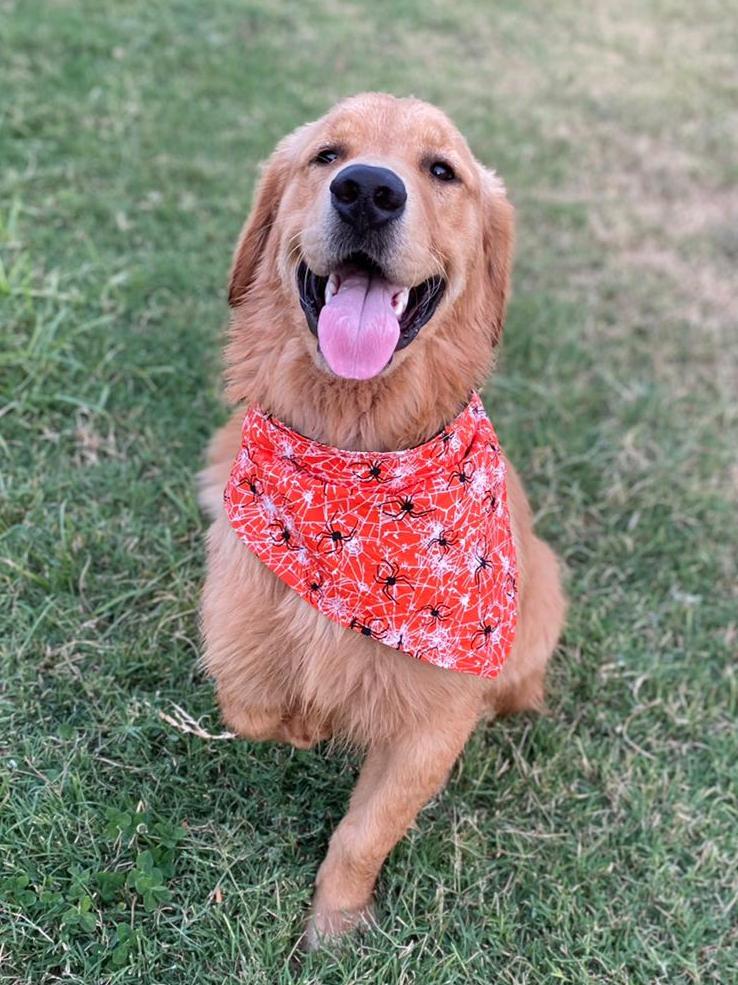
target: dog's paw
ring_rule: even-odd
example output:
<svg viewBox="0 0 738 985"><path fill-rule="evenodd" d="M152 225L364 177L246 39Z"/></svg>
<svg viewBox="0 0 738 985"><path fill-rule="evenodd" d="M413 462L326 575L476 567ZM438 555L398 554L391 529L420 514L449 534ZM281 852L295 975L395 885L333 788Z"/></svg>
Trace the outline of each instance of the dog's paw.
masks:
<svg viewBox="0 0 738 985"><path fill-rule="evenodd" d="M319 726L299 716L292 716L282 721L280 738L298 749L308 749L321 741L330 737L331 732L329 728Z"/></svg>
<svg viewBox="0 0 738 985"><path fill-rule="evenodd" d="M331 910L318 906L311 909L300 943L301 949L306 952L311 952L317 950L324 944L334 942L352 932L368 930L376 925L372 904L368 904L356 910Z"/></svg>

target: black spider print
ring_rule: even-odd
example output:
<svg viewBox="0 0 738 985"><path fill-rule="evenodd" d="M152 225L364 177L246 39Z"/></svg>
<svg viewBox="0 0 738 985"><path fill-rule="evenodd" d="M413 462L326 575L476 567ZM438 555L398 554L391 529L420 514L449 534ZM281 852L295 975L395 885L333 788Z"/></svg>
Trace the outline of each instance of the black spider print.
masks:
<svg viewBox="0 0 738 985"><path fill-rule="evenodd" d="M452 472L448 484L449 487L455 478L464 491L465 491L473 476L475 471L475 466L472 462L462 466L458 469Z"/></svg>
<svg viewBox="0 0 738 985"><path fill-rule="evenodd" d="M427 612L432 622L435 623L446 621L450 616L452 609L447 605L442 603L440 604L435 603L424 606L419 610L422 612Z"/></svg>
<svg viewBox="0 0 738 985"><path fill-rule="evenodd" d="M476 566L474 574L474 579L477 584L479 583L481 572L490 570L493 566L493 563L491 558L487 556L487 546L485 541L481 548L481 552L480 554L479 549L475 555Z"/></svg>
<svg viewBox="0 0 738 985"><path fill-rule="evenodd" d="M385 476L383 472L384 467L380 460L371 460L367 465L353 474L363 482L374 482L381 484L389 481L393 478L391 475Z"/></svg>
<svg viewBox="0 0 738 985"><path fill-rule="evenodd" d="M438 646L428 646L430 647L421 648L411 654L416 659L420 661L426 661L432 664L439 665L441 664L441 655Z"/></svg>
<svg viewBox="0 0 738 985"><path fill-rule="evenodd" d="M257 472L253 471L249 475L245 476L238 484L238 487L242 489L248 489L252 496L253 501L259 499L263 494L263 484L257 476Z"/></svg>
<svg viewBox="0 0 738 985"><path fill-rule="evenodd" d="M439 442L439 448L436 457L442 457L446 455L450 447L450 443L454 437L455 433L446 429L445 429L438 434Z"/></svg>
<svg viewBox="0 0 738 985"><path fill-rule="evenodd" d="M486 648L489 644L491 635L495 629L500 625L498 621L494 626L486 622L480 621L477 629L472 636L472 648L477 649Z"/></svg>
<svg viewBox="0 0 738 985"><path fill-rule="evenodd" d="M304 473L308 472L309 470L298 457L293 454L295 453L287 453L279 456L281 460L291 467L297 472Z"/></svg>
<svg viewBox="0 0 738 985"><path fill-rule="evenodd" d="M494 494L491 489L486 490L482 499L482 503L486 505L486 512L489 514L495 512L498 504L498 499Z"/></svg>
<svg viewBox="0 0 738 985"><path fill-rule="evenodd" d="M515 598L517 594L517 583L514 575L507 573L505 585L505 593L507 598L511 600Z"/></svg>
<svg viewBox="0 0 738 985"><path fill-rule="evenodd" d="M296 551L301 549L301 545L295 543L293 533L285 521L280 520L276 520L269 524L269 529L271 532L271 538L273 543L278 546L282 546L291 551Z"/></svg>
<svg viewBox="0 0 738 985"><path fill-rule="evenodd" d="M350 628L357 631L363 636L370 637L376 640L380 640L388 633L388 628L380 617L371 617L363 622L356 617L352 617L350 624ZM373 623L379 623L381 628L373 629Z"/></svg>
<svg viewBox="0 0 738 985"><path fill-rule="evenodd" d="M306 582L309 598L313 601L322 597L324 591L325 585L324 577L322 572L317 572L306 580Z"/></svg>
<svg viewBox="0 0 738 985"><path fill-rule="evenodd" d="M427 546L429 547L437 546L440 553L447 554L451 548L457 543L458 537L453 531L448 528L443 528L438 535L430 540Z"/></svg>
<svg viewBox="0 0 738 985"><path fill-rule="evenodd" d="M241 450L248 462L253 465L257 464L255 459L254 454L249 444L244 441L242 445Z"/></svg>
<svg viewBox="0 0 738 985"><path fill-rule="evenodd" d="M411 495L402 495L384 504L381 511L385 515L401 521L408 517L415 519L423 517L435 511L434 508L423 510L417 510L413 499Z"/></svg>
<svg viewBox="0 0 738 985"><path fill-rule="evenodd" d="M386 559L384 559L377 565L375 579L377 583L382 585L381 592L387 598L394 602L397 596L393 593L399 583L412 587L411 581L405 576L401 574L399 566L396 562Z"/></svg>
<svg viewBox="0 0 738 985"><path fill-rule="evenodd" d="M344 545L354 539L357 529L356 525L346 532L342 531L335 526L337 514L334 514L332 518L324 525L324 529L318 536L318 549L323 553L342 553Z"/></svg>
<svg viewBox="0 0 738 985"><path fill-rule="evenodd" d="M289 435L293 433L289 428L282 424L276 419L272 413L268 413L264 416L269 425L275 429L281 432Z"/></svg>

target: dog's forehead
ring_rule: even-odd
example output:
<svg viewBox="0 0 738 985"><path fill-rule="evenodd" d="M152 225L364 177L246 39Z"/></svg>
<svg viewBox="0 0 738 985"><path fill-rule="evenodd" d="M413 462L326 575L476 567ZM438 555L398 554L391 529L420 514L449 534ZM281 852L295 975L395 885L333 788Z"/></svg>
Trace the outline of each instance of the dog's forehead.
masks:
<svg viewBox="0 0 738 985"><path fill-rule="evenodd" d="M338 105L320 121L323 136L330 141L357 149L370 147L374 152L391 151L396 153L398 149L405 147L409 150L426 149L455 149L463 153L465 141L451 121L437 108L419 100L386 98L373 96L358 96Z"/></svg>

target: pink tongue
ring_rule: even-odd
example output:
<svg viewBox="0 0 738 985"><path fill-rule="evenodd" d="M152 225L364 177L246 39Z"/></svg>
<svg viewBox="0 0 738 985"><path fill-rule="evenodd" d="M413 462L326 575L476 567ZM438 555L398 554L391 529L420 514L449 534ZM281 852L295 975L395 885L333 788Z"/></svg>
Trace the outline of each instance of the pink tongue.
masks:
<svg viewBox="0 0 738 985"><path fill-rule="evenodd" d="M377 375L390 361L399 338L399 323L391 304L393 295L400 289L379 276L360 271L349 271L341 280L338 292L321 310L318 322L318 338L321 351L332 371L341 377L364 380Z"/></svg>

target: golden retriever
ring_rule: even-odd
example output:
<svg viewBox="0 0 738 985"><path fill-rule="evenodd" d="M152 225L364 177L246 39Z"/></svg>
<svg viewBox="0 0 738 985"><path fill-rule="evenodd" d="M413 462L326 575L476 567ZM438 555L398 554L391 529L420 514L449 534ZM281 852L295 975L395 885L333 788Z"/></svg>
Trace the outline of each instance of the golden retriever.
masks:
<svg viewBox="0 0 738 985"><path fill-rule="evenodd" d="M545 670L563 624L565 605L556 556L534 533L530 508L517 474L508 466L508 497L519 571L519 621L515 643L501 674L492 680L434 667L335 625L277 578L238 540L223 511L223 490L239 446L243 410L254 402L309 438L344 449L385 451L409 448L430 439L458 414L489 373L503 326L513 245L513 212L500 179L476 161L462 136L441 110L416 99L369 93L346 99L319 120L303 126L281 141L265 166L232 263L229 292L232 317L226 354L228 398L236 407L231 420L213 436L201 480L201 500L212 517L207 546L208 568L202 606L205 667L215 680L223 718L238 735L251 740L280 740L302 748L333 735L367 751L348 811L334 833L319 872L303 943L312 948L369 920L374 883L386 857L428 800L440 789L473 729L482 718L541 706ZM385 340L359 355L329 352L332 368L316 341L316 321L334 276L349 255L362 257L396 291L391 304L410 311L388 363ZM356 187L338 195L334 178L350 167L355 183L380 182L358 218L352 211ZM440 281L444 289L429 297L426 286Z"/></svg>

